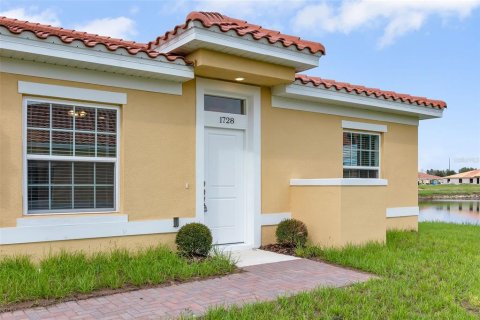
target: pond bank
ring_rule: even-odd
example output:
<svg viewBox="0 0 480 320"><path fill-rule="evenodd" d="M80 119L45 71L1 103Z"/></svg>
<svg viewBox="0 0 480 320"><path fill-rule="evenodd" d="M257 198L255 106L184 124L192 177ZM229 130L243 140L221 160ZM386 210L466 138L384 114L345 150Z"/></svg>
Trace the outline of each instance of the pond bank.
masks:
<svg viewBox="0 0 480 320"><path fill-rule="evenodd" d="M480 200L480 193L478 194L449 194L451 195L445 194L439 194L435 195L423 196L419 195L418 199L419 201L440 200Z"/></svg>

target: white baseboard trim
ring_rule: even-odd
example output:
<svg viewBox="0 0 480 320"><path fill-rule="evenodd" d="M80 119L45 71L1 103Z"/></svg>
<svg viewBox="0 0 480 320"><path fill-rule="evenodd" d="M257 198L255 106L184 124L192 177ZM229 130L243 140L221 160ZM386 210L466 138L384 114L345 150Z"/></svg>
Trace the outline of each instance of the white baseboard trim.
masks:
<svg viewBox="0 0 480 320"><path fill-rule="evenodd" d="M75 219L74 217L70 218L51 218L50 225L39 222L33 222L20 221L21 226L5 228L0 228L0 245L43 242L111 237L154 234L171 233L177 232L181 226L192 222L196 222L196 218L180 218L180 227L177 228L173 227L173 219L132 221L124 221L124 217L120 216L119 220L123 221L105 222L94 221L89 223L80 219L75 225L72 221L62 220L59 219ZM38 221L43 219L34 219ZM86 217L91 219L94 217Z"/></svg>
<svg viewBox="0 0 480 320"><path fill-rule="evenodd" d="M419 207L397 207L393 208L387 208L386 213L386 217L388 218L405 217L414 216L418 216L419 214Z"/></svg>
<svg viewBox="0 0 480 320"><path fill-rule="evenodd" d="M261 214L261 222L262 226L277 225L283 220L292 218L291 217L291 213L289 212L286 212L282 213L271 213Z"/></svg>

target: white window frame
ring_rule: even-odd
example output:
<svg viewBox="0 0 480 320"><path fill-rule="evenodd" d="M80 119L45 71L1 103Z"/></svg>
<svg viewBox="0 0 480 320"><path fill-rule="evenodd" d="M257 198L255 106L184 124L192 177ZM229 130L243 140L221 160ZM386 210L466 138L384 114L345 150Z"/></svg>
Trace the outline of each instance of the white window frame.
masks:
<svg viewBox="0 0 480 320"><path fill-rule="evenodd" d="M381 162L382 136L380 133L364 131L344 129L342 133L342 177L343 175L343 169L349 169L370 170L377 170L378 172L377 178L342 178L345 179L381 179ZM352 133L370 135L379 137L378 159L378 167L364 166L347 166L343 165L343 134L345 133Z"/></svg>
<svg viewBox="0 0 480 320"><path fill-rule="evenodd" d="M120 201L119 199L120 193L120 134L120 108L119 106L96 103L79 102L71 100L65 100L45 98L39 98L32 96L24 96L22 103L22 131L23 181L22 191L23 201L23 216L49 215L68 214L81 214L90 213L94 214L103 213L118 213ZM33 101L47 103L56 103L64 105L68 105L95 108L109 109L116 110L116 157L96 157L68 156L38 155L27 154L27 111L28 101ZM115 164L114 189L114 209L71 209L49 210L48 211L40 210L29 213L28 206L28 160L58 161L77 162L109 162Z"/></svg>

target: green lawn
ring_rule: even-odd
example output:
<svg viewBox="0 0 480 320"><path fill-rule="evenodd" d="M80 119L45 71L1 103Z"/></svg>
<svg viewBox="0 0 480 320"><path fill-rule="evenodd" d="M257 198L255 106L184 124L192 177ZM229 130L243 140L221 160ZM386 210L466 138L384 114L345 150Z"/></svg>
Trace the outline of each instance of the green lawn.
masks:
<svg viewBox="0 0 480 320"><path fill-rule="evenodd" d="M39 263L35 263L25 256L0 260L0 310L12 304L24 301L33 301L41 299L54 299L70 297L76 294L83 294L102 289L116 289L131 286L155 285L177 280L186 280L194 278L203 278L211 276L228 274L234 271L236 267L230 258L222 255L215 255L201 262L192 262L180 257L169 249L161 246L133 252L120 250L88 256L83 253L63 253L49 257Z"/></svg>
<svg viewBox="0 0 480 320"><path fill-rule="evenodd" d="M434 319L480 319L480 227L437 223L421 223L419 233L409 232L388 232L387 245L371 244L361 247L352 247L341 250L307 250L302 253L315 253L323 259L339 264L360 269L379 275L381 278L345 288L326 288L288 298L282 298L274 302L252 304L242 308L220 309L210 310L205 319Z"/></svg>
<svg viewBox="0 0 480 320"><path fill-rule="evenodd" d="M445 184L441 185L419 185L419 197L429 197L439 195L471 195L476 194L480 195L480 185L460 184L462 185Z"/></svg>

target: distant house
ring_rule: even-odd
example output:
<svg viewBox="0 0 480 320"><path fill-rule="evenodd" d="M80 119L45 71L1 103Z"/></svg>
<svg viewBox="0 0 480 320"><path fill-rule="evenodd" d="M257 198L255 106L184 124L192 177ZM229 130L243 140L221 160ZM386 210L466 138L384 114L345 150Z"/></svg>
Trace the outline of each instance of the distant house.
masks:
<svg viewBox="0 0 480 320"><path fill-rule="evenodd" d="M455 184L475 184L480 185L480 169L476 169L478 170L474 170L466 172L460 173L442 178L442 183Z"/></svg>
<svg viewBox="0 0 480 320"><path fill-rule="evenodd" d="M418 176L417 178L418 184L440 184L443 178L439 176L431 175L426 173L420 172L418 172Z"/></svg>

